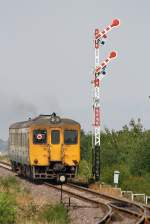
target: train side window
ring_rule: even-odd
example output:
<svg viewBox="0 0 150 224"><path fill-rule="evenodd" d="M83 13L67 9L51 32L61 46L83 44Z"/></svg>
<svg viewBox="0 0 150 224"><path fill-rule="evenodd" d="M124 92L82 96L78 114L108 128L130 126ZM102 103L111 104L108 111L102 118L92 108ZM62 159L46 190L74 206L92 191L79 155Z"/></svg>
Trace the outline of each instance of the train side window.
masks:
<svg viewBox="0 0 150 224"><path fill-rule="evenodd" d="M10 133L9 138L9 144L12 145L12 133Z"/></svg>
<svg viewBox="0 0 150 224"><path fill-rule="evenodd" d="M34 130L33 133L33 143L36 144L46 144L47 142L47 131L45 130Z"/></svg>
<svg viewBox="0 0 150 224"><path fill-rule="evenodd" d="M24 148L25 144L25 137L24 139L25 133L22 133L22 145Z"/></svg>
<svg viewBox="0 0 150 224"><path fill-rule="evenodd" d="M27 133L24 133L24 146L27 147Z"/></svg>
<svg viewBox="0 0 150 224"><path fill-rule="evenodd" d="M25 148L26 146L26 133L22 134L24 135L23 138L23 142Z"/></svg>
<svg viewBox="0 0 150 224"><path fill-rule="evenodd" d="M20 133L20 145L22 148L22 133Z"/></svg>
<svg viewBox="0 0 150 224"><path fill-rule="evenodd" d="M26 132L25 137L25 145L27 148L28 144L28 134Z"/></svg>
<svg viewBox="0 0 150 224"><path fill-rule="evenodd" d="M14 144L14 133L12 133L12 135L11 142L13 146Z"/></svg>
<svg viewBox="0 0 150 224"><path fill-rule="evenodd" d="M58 130L52 130L51 133L51 144L60 144L60 131Z"/></svg>
<svg viewBox="0 0 150 224"><path fill-rule="evenodd" d="M72 144L77 144L78 138L78 134L77 130L64 130L64 144L69 144L67 145Z"/></svg>
<svg viewBox="0 0 150 224"><path fill-rule="evenodd" d="M16 145L14 143L14 133L12 133L12 137L11 141L12 145Z"/></svg>
<svg viewBox="0 0 150 224"><path fill-rule="evenodd" d="M25 135L25 146L27 147L29 143L28 134L27 132Z"/></svg>
<svg viewBox="0 0 150 224"><path fill-rule="evenodd" d="M14 133L14 139L15 145L16 147L18 145L18 141L17 136L18 138L17 133Z"/></svg>

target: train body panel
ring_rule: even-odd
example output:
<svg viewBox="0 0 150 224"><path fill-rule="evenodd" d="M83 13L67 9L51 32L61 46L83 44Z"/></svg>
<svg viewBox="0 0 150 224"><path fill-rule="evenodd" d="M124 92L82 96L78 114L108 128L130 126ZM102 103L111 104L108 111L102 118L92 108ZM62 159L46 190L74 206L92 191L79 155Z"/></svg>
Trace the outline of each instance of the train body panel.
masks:
<svg viewBox="0 0 150 224"><path fill-rule="evenodd" d="M39 132L42 131L46 131L46 132L48 136L48 127L46 126L34 126L30 128L29 140L30 144L30 155L29 153L30 160L30 165L32 166L36 165L43 166L48 166L50 162L49 157L49 147L47 142L46 140L45 144L35 144L33 139L34 137L34 131L39 130Z"/></svg>
<svg viewBox="0 0 150 224"><path fill-rule="evenodd" d="M28 176L31 175L35 178L47 178L56 177L60 173L64 173L70 177L75 175L75 172L80 160L80 124L72 120L68 119L62 119L58 122L54 123L49 120L52 117L48 116L41 115L34 119L30 120L26 122L20 122L10 126L9 133L9 150L10 160L14 169L19 169L19 172L26 173Z"/></svg>
<svg viewBox="0 0 150 224"><path fill-rule="evenodd" d="M9 157L13 160L17 162L19 162L23 164L28 164L30 163L29 158L29 135L28 137L29 130L28 128L24 128L22 129L11 129L9 133Z"/></svg>
<svg viewBox="0 0 150 224"><path fill-rule="evenodd" d="M63 159L64 163L69 165L71 166L75 164L76 162L79 163L80 159L80 135L77 133L81 133L80 132L79 128L71 126L72 127L65 127L64 132L64 140L62 150L63 148L63 155L64 155ZM72 136L76 137L74 139L74 141L75 139L74 144L70 144L73 143L68 141L70 141L69 137L66 136Z"/></svg>

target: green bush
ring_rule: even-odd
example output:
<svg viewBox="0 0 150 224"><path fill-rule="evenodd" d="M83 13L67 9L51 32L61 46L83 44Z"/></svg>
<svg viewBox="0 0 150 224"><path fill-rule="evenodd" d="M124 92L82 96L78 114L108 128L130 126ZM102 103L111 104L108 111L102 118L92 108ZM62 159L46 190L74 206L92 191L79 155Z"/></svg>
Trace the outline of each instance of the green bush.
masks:
<svg viewBox="0 0 150 224"><path fill-rule="evenodd" d="M10 162L9 161L9 156L7 155L0 155L0 161Z"/></svg>
<svg viewBox="0 0 150 224"><path fill-rule="evenodd" d="M112 185L115 183L113 183L114 179L114 172L115 170L119 170L120 173L119 178L119 187L123 186L122 185L122 183L126 182L126 179L127 181L130 175L130 172L128 166L127 168L126 164L122 163L120 164L118 164L110 166L103 166L101 170L101 175L102 181Z"/></svg>
<svg viewBox="0 0 150 224"><path fill-rule="evenodd" d="M148 196L150 193L150 184L149 180L145 177L135 176L131 176L127 179L123 181L125 182L123 182L121 187L126 190L130 190L134 192L135 193L146 193Z"/></svg>
<svg viewBox="0 0 150 224"><path fill-rule="evenodd" d="M78 175L81 177L86 179L87 181L90 177L91 179L92 173L92 168L91 163L85 160L81 160L79 164L79 170Z"/></svg>
<svg viewBox="0 0 150 224"><path fill-rule="evenodd" d="M65 224L69 223L69 220L67 210L64 206L63 204L58 204L54 206L46 206L41 215L43 221L46 221L48 223L63 224Z"/></svg>
<svg viewBox="0 0 150 224"><path fill-rule="evenodd" d="M16 215L15 202L11 195L7 194L9 193L4 192L0 192L0 224L13 224L15 223Z"/></svg>

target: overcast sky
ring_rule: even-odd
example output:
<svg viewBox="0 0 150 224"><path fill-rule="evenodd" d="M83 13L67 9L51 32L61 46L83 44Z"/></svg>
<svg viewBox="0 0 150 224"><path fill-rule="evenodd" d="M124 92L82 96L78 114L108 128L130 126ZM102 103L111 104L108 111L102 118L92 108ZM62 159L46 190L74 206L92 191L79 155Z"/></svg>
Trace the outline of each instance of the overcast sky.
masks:
<svg viewBox="0 0 150 224"><path fill-rule="evenodd" d="M69 117L81 122L82 128L87 131L91 130L91 82L94 63L93 32L96 27L103 29L106 25L110 24L113 18L119 18L121 21L121 26L109 33L106 44L101 50L100 60L105 59L111 50L118 50L118 58L109 65L107 71L107 75L103 80L101 91L102 119L102 126L118 130L132 118L141 118L145 128L150 128L150 101L148 97L150 94L149 88L150 78L149 70L150 34L149 24L150 20L150 1L146 0L141 1L137 0L116 1L112 0L106 1L94 0L6 0L0 0L0 138L7 139L9 125L15 121L24 120L29 116L34 116L43 113L49 114L54 111L64 117Z"/></svg>

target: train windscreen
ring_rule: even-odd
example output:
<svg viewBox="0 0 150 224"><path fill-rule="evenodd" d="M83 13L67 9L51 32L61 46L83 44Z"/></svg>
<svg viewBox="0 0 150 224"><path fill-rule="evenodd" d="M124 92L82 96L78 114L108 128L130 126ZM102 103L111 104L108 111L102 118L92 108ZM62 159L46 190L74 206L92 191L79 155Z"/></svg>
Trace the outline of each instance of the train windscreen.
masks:
<svg viewBox="0 0 150 224"><path fill-rule="evenodd" d="M33 133L33 143L36 144L46 144L47 142L47 131L45 130L34 130Z"/></svg>
<svg viewBox="0 0 150 224"><path fill-rule="evenodd" d="M64 144L77 144L78 134L77 130L64 130Z"/></svg>

